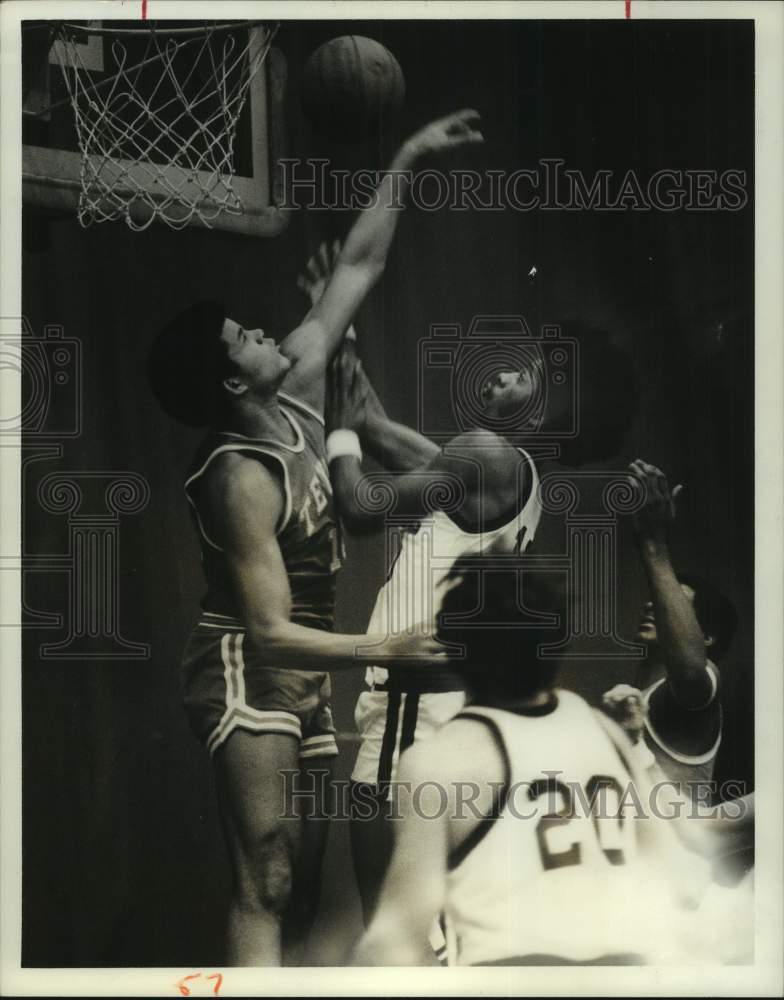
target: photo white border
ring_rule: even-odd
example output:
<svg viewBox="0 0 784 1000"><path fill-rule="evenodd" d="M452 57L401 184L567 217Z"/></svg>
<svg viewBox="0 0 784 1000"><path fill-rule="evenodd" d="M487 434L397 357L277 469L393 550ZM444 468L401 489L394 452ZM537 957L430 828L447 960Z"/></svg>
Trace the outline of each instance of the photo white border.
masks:
<svg viewBox="0 0 784 1000"><path fill-rule="evenodd" d="M778 996L782 994L782 865L784 725L782 611L784 607L782 455L784 451L782 391L784 325L782 177L782 124L784 5L764 2L631 2L632 19L753 19L755 23L756 72L755 263L756 404L755 473L756 495L755 595L757 876L756 881L756 960L754 966L726 967L386 969L332 968L302 969L225 969L221 995L411 995ZM179 996L177 981L194 969L21 969L21 650L19 631L7 628L0 635L2 662L0 673L0 883L3 892L0 919L0 995L41 996ZM3 139L0 166L0 317L21 317L21 87L19 27L22 18L135 19L141 17L141 0L91 2L7 0L0 5L0 128ZM625 0L594 2L399 2L220 2L221 18L309 19L625 19ZM5 435L0 448L0 569L19 558L20 486L18 452ZM201 18L215 5L204 0L147 0L147 18ZM20 619L19 579L4 571L0 576L0 620ZM3 379L2 413L18 412L20 395Z"/></svg>

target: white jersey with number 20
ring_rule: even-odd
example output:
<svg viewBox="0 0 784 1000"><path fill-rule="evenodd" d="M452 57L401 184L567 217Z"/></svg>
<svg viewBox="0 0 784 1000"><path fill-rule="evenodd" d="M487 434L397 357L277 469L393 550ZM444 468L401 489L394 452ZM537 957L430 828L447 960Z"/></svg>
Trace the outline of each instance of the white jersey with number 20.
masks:
<svg viewBox="0 0 784 1000"><path fill-rule="evenodd" d="M637 834L640 826L633 807L618 814L621 802L631 805L628 793L632 778L618 750L586 702L571 692L557 690L549 704L529 714L469 705L457 718L477 717L491 728L507 765L507 793L497 820L487 820L450 860L447 912L456 934L459 965L498 962L514 958L557 958L578 962L642 952L646 943L640 919L649 911L650 897L642 887Z"/></svg>

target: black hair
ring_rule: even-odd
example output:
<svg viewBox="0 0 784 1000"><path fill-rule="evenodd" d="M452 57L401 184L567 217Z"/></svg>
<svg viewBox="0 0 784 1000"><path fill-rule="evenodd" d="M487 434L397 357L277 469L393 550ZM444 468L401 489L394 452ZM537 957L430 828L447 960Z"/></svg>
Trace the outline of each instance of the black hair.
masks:
<svg viewBox="0 0 784 1000"><path fill-rule="evenodd" d="M221 381L234 371L234 367L220 338L226 316L224 304L214 300L203 300L195 303L183 311L168 324L155 339L147 358L147 374L153 392L163 409L171 416L187 425L197 427L207 425L214 421L219 408Z"/></svg>
<svg viewBox="0 0 784 1000"><path fill-rule="evenodd" d="M521 572L489 568L481 559L467 558L457 563L444 584L450 588L445 594L437 619L437 635L440 640L465 647L463 656L456 659L455 665L464 677L469 692L479 701L484 697L507 700L529 696L552 685L557 667L556 660L539 656L539 645L561 639L564 603L563 592L554 585L552 574L540 571Z"/></svg>
<svg viewBox="0 0 784 1000"><path fill-rule="evenodd" d="M624 438L633 424L638 409L638 393L635 369L631 356L606 330L576 318L563 322L562 336L574 338L578 346L577 366L578 398L576 437L562 443L561 456L569 465L580 465L587 461L601 461L614 457L621 449Z"/></svg>
<svg viewBox="0 0 784 1000"><path fill-rule="evenodd" d="M694 611L701 629L706 637L710 637L715 641L707 649L707 654L713 662L718 662L724 656L732 642L737 626L737 613L731 601L708 580L696 574L688 573L679 574L676 575L680 583L687 585L694 591Z"/></svg>

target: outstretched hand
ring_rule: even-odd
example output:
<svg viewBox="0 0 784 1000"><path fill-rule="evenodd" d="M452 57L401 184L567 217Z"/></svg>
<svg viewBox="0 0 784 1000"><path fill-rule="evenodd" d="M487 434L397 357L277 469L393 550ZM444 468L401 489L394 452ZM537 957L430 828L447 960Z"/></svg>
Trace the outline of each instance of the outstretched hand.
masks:
<svg viewBox="0 0 784 1000"><path fill-rule="evenodd" d="M355 386L355 391L361 395L363 399L366 417L382 421L388 420L386 412L373 386L361 361L356 354L356 339L351 328L347 333L342 348L342 353L348 362L353 358L356 363L354 367L353 377Z"/></svg>
<svg viewBox="0 0 784 1000"><path fill-rule="evenodd" d="M639 537L650 537L660 540L664 539L675 520L676 514L676 501L684 487L679 484L670 491L665 474L656 467L638 459L630 464L629 471L634 480L640 483L645 495L644 505L633 516L633 525Z"/></svg>
<svg viewBox="0 0 784 1000"><path fill-rule="evenodd" d="M325 241L320 244L317 250L308 261L304 272L297 277L297 287L307 295L314 306L320 301L333 270L341 248L340 240L334 239L331 244Z"/></svg>
<svg viewBox="0 0 784 1000"><path fill-rule="evenodd" d="M365 421L368 390L369 384L364 376L361 363L356 354L354 341L346 340L330 365L326 406L326 425L328 431L340 428L350 429L359 433Z"/></svg>
<svg viewBox="0 0 784 1000"><path fill-rule="evenodd" d="M423 621L418 623L405 632L388 635L380 652L379 661L391 661L397 665L430 667L447 666L450 659L448 650L437 640L432 631L432 626Z"/></svg>
<svg viewBox="0 0 784 1000"><path fill-rule="evenodd" d="M485 140L479 128L481 119L479 113L473 109L464 109L431 122L412 136L406 144L411 153L418 156L481 143Z"/></svg>

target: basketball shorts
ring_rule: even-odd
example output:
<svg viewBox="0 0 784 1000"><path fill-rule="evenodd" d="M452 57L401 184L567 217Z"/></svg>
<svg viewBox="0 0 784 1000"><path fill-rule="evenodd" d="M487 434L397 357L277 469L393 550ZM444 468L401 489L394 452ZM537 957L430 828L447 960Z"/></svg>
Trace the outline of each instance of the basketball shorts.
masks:
<svg viewBox="0 0 784 1000"><path fill-rule="evenodd" d="M213 755L236 729L259 733L290 734L300 741L299 759L336 756L338 752L330 703L331 691L329 674L271 668L258 663L241 627L228 630L201 622L193 630L183 656L181 677L183 701L192 729Z"/></svg>
<svg viewBox="0 0 784 1000"><path fill-rule="evenodd" d="M396 778L399 755L413 743L427 737L452 718L462 709L465 699L465 691L416 692L396 689L380 690L378 686L374 689L365 691L359 696L355 711L355 722L361 741L351 781L373 785L378 792L386 789Z"/></svg>

